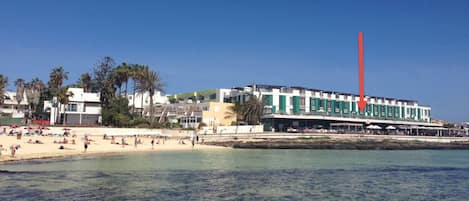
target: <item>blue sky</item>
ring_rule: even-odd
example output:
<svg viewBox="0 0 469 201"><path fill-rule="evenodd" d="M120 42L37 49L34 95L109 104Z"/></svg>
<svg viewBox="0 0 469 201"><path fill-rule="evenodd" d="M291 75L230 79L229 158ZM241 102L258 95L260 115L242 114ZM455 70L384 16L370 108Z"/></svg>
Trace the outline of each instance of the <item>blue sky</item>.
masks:
<svg viewBox="0 0 469 201"><path fill-rule="evenodd" d="M346 92L358 93L357 56L357 32L363 31L365 39L365 94L418 100L422 104L431 105L433 118L457 121L469 121L469 0L437 1L290 1L262 0L168 1L83 1L0 1L0 73L8 76L12 82L19 77L27 80L38 77L46 81L52 67L62 65L70 74L69 83L75 82L81 73L91 70L94 63L103 56L111 56L118 62L124 62L146 64L160 73L167 85L167 93L181 92L211 88L231 87L255 83L301 86Z"/></svg>

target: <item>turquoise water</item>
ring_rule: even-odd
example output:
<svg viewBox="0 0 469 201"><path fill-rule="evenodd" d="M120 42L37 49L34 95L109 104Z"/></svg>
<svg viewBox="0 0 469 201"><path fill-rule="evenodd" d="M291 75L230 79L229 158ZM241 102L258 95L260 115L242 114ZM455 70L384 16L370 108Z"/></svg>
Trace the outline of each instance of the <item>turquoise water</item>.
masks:
<svg viewBox="0 0 469 201"><path fill-rule="evenodd" d="M410 151L361 151L339 150L223 150L221 151L179 151L131 154L100 157L70 158L63 160L45 160L0 164L0 200L469 200L469 151L432 151L428 150Z"/></svg>

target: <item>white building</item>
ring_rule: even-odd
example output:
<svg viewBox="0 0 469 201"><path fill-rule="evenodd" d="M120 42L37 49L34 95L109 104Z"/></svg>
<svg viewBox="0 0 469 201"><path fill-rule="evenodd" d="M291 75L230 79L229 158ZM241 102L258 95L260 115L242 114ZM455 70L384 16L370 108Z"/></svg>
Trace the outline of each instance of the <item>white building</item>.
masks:
<svg viewBox="0 0 469 201"><path fill-rule="evenodd" d="M135 113L141 113L143 109L143 111L145 116L149 116L150 97L149 92L144 92L146 93L136 93L134 97L134 94L128 94L127 97L129 103L128 104L131 111L132 113L133 105L135 109ZM167 97L161 95L161 92L157 91L153 96L153 105L156 106L160 105L169 104L169 101ZM142 98L143 95L143 100Z"/></svg>
<svg viewBox="0 0 469 201"><path fill-rule="evenodd" d="M69 88L67 91L74 95L69 97L69 103L64 106L57 102L57 98L55 96L52 101L44 101L44 111L50 112L50 124L53 125L57 123L64 123L68 125L95 125L101 122L101 114L100 93L92 93L86 92L81 88Z"/></svg>
<svg viewBox="0 0 469 201"><path fill-rule="evenodd" d="M28 102L25 91L22 100L19 104L16 98L16 92L10 91L6 91L4 94L4 100L3 104L0 104L0 116L6 116L14 118L24 118L25 113L27 112L29 108L28 106Z"/></svg>
<svg viewBox="0 0 469 201"><path fill-rule="evenodd" d="M231 102L237 101L244 102L252 95L257 97L264 103L264 110L263 121L266 126L282 131L289 127L305 128L306 127L314 127L318 125L327 126L331 123L340 122L368 124L376 124L384 126L388 125L435 126L439 126L431 122L431 107L422 105L416 101L393 98L370 96L365 96L367 103L364 111L359 111L357 103L359 96L355 94L345 93L291 86L293 87L268 85L249 85L244 87L233 88L231 94Z"/></svg>

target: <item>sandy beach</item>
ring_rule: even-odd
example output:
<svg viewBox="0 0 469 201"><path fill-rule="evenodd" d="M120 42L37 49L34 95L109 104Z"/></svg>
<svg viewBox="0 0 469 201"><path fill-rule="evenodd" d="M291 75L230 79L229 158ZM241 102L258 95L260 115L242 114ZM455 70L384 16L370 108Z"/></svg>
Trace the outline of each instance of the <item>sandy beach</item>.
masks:
<svg viewBox="0 0 469 201"><path fill-rule="evenodd" d="M128 145L121 146L122 137L115 137L115 142L120 144L111 144L112 140L109 136L108 139L103 139L103 136L91 136L87 138L90 140L87 151L85 153L84 144L84 136L70 137L65 137L67 144L56 143L64 140L64 137L43 136L23 136L19 141L15 135L13 136L0 135L0 145L3 145L3 149L0 156L0 162L23 160L64 157L71 156L79 156L122 153L131 152L153 152L164 151L187 150L203 150L228 149L224 147L210 145L196 144L193 148L190 139L184 139L185 144L178 143L178 140L173 138L165 140L163 145L163 139L156 138L154 147L153 149L151 143L152 137L136 137L142 142L135 147L135 139L133 136L125 137L125 140ZM11 147L16 145L20 145L13 158L11 154ZM44 144L37 144L36 141L43 143ZM62 145L64 149L59 149ZM71 143L74 139L75 144ZM31 140L32 143L27 142Z"/></svg>

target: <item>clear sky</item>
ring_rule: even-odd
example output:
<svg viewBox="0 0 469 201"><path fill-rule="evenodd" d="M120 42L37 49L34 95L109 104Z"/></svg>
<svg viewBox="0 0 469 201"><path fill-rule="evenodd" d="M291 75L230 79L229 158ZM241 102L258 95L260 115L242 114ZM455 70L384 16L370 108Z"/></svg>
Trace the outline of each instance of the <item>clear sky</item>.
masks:
<svg viewBox="0 0 469 201"><path fill-rule="evenodd" d="M358 93L357 50L357 32L363 31L365 40L365 94L418 100L422 104L431 105L433 118L457 121L469 121L469 0L435 1L406 0L402 1L332 1L218 0L117 1L77 1L0 1L0 73L10 77L10 90L14 80L20 77L27 80L38 77L46 81L52 67L62 65L70 74L69 83L76 82L80 74L90 70L95 62L103 56L111 56L119 63L124 62L146 64L159 72L167 85L166 93L184 92L194 90L240 86L253 83L302 86L344 92Z"/></svg>

